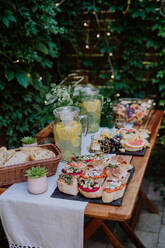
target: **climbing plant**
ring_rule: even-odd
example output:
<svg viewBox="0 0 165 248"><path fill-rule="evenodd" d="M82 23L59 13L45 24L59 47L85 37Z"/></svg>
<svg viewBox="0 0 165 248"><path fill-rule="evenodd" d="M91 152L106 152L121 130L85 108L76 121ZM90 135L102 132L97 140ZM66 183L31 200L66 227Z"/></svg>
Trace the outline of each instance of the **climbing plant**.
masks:
<svg viewBox="0 0 165 248"><path fill-rule="evenodd" d="M7 140L10 146L18 145L20 137L30 133L34 134L33 125L36 119L36 113L39 105L42 108L45 91L51 80L56 80L57 75L54 62L58 56L58 48L57 41L55 42L53 38L58 39L58 35L62 35L64 28L59 26L56 20L56 14L54 1L49 0L11 1L2 0L0 6L0 68L0 101L1 105L0 114L0 125L6 133Z"/></svg>
<svg viewBox="0 0 165 248"><path fill-rule="evenodd" d="M41 119L38 114L41 110L47 114L50 109L44 105L45 94L50 90L50 83L57 83L69 73L76 69L88 74L90 82L96 83L102 85L108 85L108 90L101 91L113 100L114 96L146 97L150 96L154 97L159 107L164 109L165 83L164 85L165 73L165 51L164 47L165 29L165 18L160 10L160 2L151 0L119 1L112 0L108 1L98 0L53 1L51 0L9 1L1 0L0 11L0 53L1 57L0 64L1 68L0 73L0 99L1 103L0 118L1 126L6 133L6 136L10 146L17 146L19 138L26 135L34 135L38 130L51 120L50 114L43 122L44 115ZM162 144L164 143L164 127L163 125L161 140Z"/></svg>

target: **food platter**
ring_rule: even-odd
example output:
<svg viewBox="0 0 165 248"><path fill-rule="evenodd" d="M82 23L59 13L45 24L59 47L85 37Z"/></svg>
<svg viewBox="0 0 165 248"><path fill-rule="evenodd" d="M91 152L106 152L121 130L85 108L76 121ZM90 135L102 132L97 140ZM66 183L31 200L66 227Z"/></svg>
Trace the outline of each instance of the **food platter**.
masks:
<svg viewBox="0 0 165 248"><path fill-rule="evenodd" d="M107 204L115 206L120 206L127 186L130 181L134 171L134 167L125 159L121 156L115 156L107 158L97 157L90 155L89 154L88 159L84 160L77 160L70 163L65 164L65 166L62 170L57 180L57 186L53 193L50 197L56 198L67 199L79 201L83 201L103 204ZM73 163L76 167L81 164L81 168L79 167L82 172L80 173L73 171ZM72 173L73 178L69 177ZM68 179L63 180L65 176ZM67 180L72 180L72 182L68 182ZM60 180L62 184L58 184ZM96 185L93 188L92 184ZM75 184L77 179L77 185ZM69 171L66 170L69 168ZM86 164L86 166L83 165Z"/></svg>
<svg viewBox="0 0 165 248"><path fill-rule="evenodd" d="M90 152L100 152L112 154L127 155L144 156L146 149L146 148L150 146L149 141L150 137L150 133L147 129L123 128L119 128L121 129L116 129L112 132L108 132L103 130L101 134L97 137L92 138L90 146Z"/></svg>

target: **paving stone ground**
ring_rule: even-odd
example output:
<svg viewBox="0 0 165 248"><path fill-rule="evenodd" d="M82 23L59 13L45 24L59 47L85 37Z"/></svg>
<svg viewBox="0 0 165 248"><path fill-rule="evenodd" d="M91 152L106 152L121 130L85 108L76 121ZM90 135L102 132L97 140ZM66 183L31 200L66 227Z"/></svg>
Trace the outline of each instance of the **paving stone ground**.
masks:
<svg viewBox="0 0 165 248"><path fill-rule="evenodd" d="M146 207L144 206L140 215L138 222L136 226L135 232L146 248L165 248L165 201L162 200L160 196L160 192L154 192L154 187L152 183L149 183L145 178L142 185L143 189L143 190L152 201L159 211L159 214L154 214L150 213ZM85 248L112 248L112 246L108 241L101 230L95 233L85 244ZM135 247L128 239L124 232L116 225L113 231L115 235L120 241L122 245L126 248L135 248Z"/></svg>

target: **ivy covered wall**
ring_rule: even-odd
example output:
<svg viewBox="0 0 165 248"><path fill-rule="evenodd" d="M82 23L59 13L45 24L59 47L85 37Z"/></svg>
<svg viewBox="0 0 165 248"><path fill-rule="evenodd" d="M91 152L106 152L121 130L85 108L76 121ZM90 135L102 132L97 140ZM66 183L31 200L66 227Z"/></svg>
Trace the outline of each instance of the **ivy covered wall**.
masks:
<svg viewBox="0 0 165 248"><path fill-rule="evenodd" d="M51 82L57 83L62 79L70 72L78 69L89 75L90 82L97 84L111 86L113 90L109 90L108 95L113 96L117 93L123 96L139 97L154 96L159 106L164 109L165 103L165 50L164 46L165 34L165 19L164 6L161 6L161 2L153 0L117 1L113 0L107 1L100 0L84 1L78 0L70 1L35 0L25 1L20 0L10 1L1 0L0 9L0 94L0 124L6 135L9 146L18 146L20 137L27 135L34 135L44 124L38 118L37 113L44 108L44 97L48 89ZM164 143L165 138L161 138L161 142Z"/></svg>

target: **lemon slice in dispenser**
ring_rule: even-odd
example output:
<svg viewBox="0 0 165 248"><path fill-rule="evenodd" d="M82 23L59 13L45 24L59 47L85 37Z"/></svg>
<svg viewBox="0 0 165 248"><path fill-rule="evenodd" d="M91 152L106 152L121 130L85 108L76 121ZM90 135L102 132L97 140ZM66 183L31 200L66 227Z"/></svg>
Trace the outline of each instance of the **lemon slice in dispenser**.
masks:
<svg viewBox="0 0 165 248"><path fill-rule="evenodd" d="M75 136L80 136L82 132L82 126L80 122L74 121L73 121L74 135Z"/></svg>
<svg viewBox="0 0 165 248"><path fill-rule="evenodd" d="M81 144L81 138L77 136L76 136L71 139L71 143L73 147L79 147Z"/></svg>
<svg viewBox="0 0 165 248"><path fill-rule="evenodd" d="M59 127L61 126L58 127L57 125L56 129L56 133L59 140L71 140L74 135L74 129L73 127L63 126Z"/></svg>
<svg viewBox="0 0 165 248"><path fill-rule="evenodd" d="M97 109L97 105L93 102L95 101L84 101L82 104L83 108L86 109L87 112L95 112Z"/></svg>

